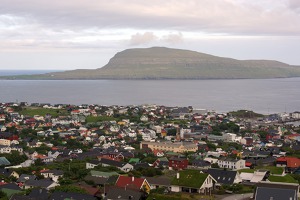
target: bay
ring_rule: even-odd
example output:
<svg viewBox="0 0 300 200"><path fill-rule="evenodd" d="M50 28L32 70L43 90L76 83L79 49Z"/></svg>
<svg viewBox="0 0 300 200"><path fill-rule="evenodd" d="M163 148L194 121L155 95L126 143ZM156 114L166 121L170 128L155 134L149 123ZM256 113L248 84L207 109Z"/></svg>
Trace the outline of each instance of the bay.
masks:
<svg viewBox="0 0 300 200"><path fill-rule="evenodd" d="M55 104L59 103L80 105L81 104L118 105L130 105L153 104L169 106L190 106L222 112L243 109L247 109L266 114L284 112L289 112L300 111L300 78L287 78L283 79L249 79L227 80L0 80L0 102L9 102L48 103Z"/></svg>

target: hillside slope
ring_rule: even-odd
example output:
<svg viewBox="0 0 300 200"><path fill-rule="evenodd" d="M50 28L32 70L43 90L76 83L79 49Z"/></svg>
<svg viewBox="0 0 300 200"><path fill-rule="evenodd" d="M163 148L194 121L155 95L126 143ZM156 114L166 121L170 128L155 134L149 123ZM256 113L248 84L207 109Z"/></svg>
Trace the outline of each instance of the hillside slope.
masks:
<svg viewBox="0 0 300 200"><path fill-rule="evenodd" d="M300 77L300 67L290 65L276 61L266 60L239 60L228 58L219 57L207 54L187 50L173 49L162 47L153 47L151 48L146 48L128 49L118 53L102 68L90 70L77 70L54 73L49 73L44 75L34 76L21 76L25 79L99 79L230 79L253 78L273 78Z"/></svg>

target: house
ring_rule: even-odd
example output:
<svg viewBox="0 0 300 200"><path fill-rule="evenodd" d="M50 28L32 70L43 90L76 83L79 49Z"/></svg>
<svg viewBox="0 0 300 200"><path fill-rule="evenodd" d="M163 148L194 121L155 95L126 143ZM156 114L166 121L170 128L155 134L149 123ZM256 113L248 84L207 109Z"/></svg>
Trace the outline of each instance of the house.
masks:
<svg viewBox="0 0 300 200"><path fill-rule="evenodd" d="M206 172L209 174L216 180L219 185L231 185L235 183L241 183L242 181L241 177L240 176L239 172L235 171L226 170L222 169L217 169L211 168Z"/></svg>
<svg viewBox="0 0 300 200"><path fill-rule="evenodd" d="M171 178L170 178L166 176L161 176L157 177L146 177L146 179L148 182L152 191L152 189L162 188L166 188L167 190L171 190Z"/></svg>
<svg viewBox="0 0 300 200"><path fill-rule="evenodd" d="M101 160L99 162L100 165L105 166L112 166L116 167L122 171L127 172L128 172L134 169L133 165L132 165L128 163L120 162L108 159L101 158Z"/></svg>
<svg viewBox="0 0 300 200"><path fill-rule="evenodd" d="M86 164L86 169L92 169L101 164L101 162L97 160L90 160L92 161L87 161Z"/></svg>
<svg viewBox="0 0 300 200"><path fill-rule="evenodd" d="M0 175L5 176L3 177L8 177L13 176L18 179L19 178L19 174L15 171L13 171L10 169L0 169Z"/></svg>
<svg viewBox="0 0 300 200"><path fill-rule="evenodd" d="M38 178L34 175L21 174L21 175L16 182L17 183L19 187L23 187L24 183L29 180L35 180Z"/></svg>
<svg viewBox="0 0 300 200"><path fill-rule="evenodd" d="M142 199L143 195L143 193L142 192L128 189L126 190L122 188L114 187L110 187L104 198L104 200L108 200L129 199L138 200Z"/></svg>
<svg viewBox="0 0 300 200"><path fill-rule="evenodd" d="M95 197L91 195L87 194L83 194L72 192L68 192L54 191L50 197L49 199L58 200L65 200L69 199L76 200L97 200L97 197Z"/></svg>
<svg viewBox="0 0 300 200"><path fill-rule="evenodd" d="M116 185L118 187L126 189L129 188L134 190L143 191L147 193L151 192L150 191L150 186L148 182L145 178L140 178L124 176L120 175L117 180Z"/></svg>
<svg viewBox="0 0 300 200"><path fill-rule="evenodd" d="M9 199L10 197L11 196L15 194L21 193L22 191L18 185L14 183L7 183L9 184L4 184L0 185L0 191L4 192L8 197Z"/></svg>
<svg viewBox="0 0 300 200"><path fill-rule="evenodd" d="M253 198L256 200L298 200L298 198L299 184L283 183L259 182L256 186L257 186L255 190Z"/></svg>
<svg viewBox="0 0 300 200"><path fill-rule="evenodd" d="M276 162L276 166L279 167L286 167L287 171L291 171L296 170L299 166L300 168L300 159L295 157L279 157L281 158L277 158Z"/></svg>
<svg viewBox="0 0 300 200"><path fill-rule="evenodd" d="M257 183L263 181L267 180L268 176L269 178L270 172L271 171L265 170L264 170L260 169L262 170L258 170L253 173L243 172L241 172L240 176L243 182Z"/></svg>
<svg viewBox="0 0 300 200"><path fill-rule="evenodd" d="M192 142L174 142L176 143L168 142L152 142L142 141L140 144L140 149L148 149L148 148L152 150L170 151L178 153L189 152L196 152L198 149L198 145Z"/></svg>
<svg viewBox="0 0 300 200"><path fill-rule="evenodd" d="M161 167L166 168L169 166L169 160L165 157L160 157L162 158L158 158L153 164L154 167L157 168Z"/></svg>
<svg viewBox="0 0 300 200"><path fill-rule="evenodd" d="M187 168L188 166L188 160L185 158L173 157L169 159L169 169L178 170L182 170Z"/></svg>
<svg viewBox="0 0 300 200"><path fill-rule="evenodd" d="M43 177L44 175L44 178L49 178L55 182L58 182L58 179L61 177L63 177L63 171L61 170L43 170L40 172Z"/></svg>
<svg viewBox="0 0 300 200"><path fill-rule="evenodd" d="M223 157L219 159L218 158L217 164L218 164L220 168L224 168L237 170L245 168L245 160L240 159L236 159L227 157Z"/></svg>
<svg viewBox="0 0 300 200"><path fill-rule="evenodd" d="M0 166L7 166L12 164L4 157L0 157Z"/></svg>
<svg viewBox="0 0 300 200"><path fill-rule="evenodd" d="M192 168L207 169L211 167L211 163L207 161L198 159L196 159L192 161L192 163L191 167L189 166L187 167Z"/></svg>
<svg viewBox="0 0 300 200"><path fill-rule="evenodd" d="M29 180L25 181L25 183L23 185L23 189L24 189L37 188L35 187L42 188L48 190L55 188L57 186L59 186L59 184L49 179L43 179L39 180Z"/></svg>
<svg viewBox="0 0 300 200"><path fill-rule="evenodd" d="M195 193L199 193L207 195L211 195L211 193L214 188L216 181L212 176L208 174L201 171L195 170L185 170L177 173L176 177L173 178L171 182L171 191L174 192L182 192Z"/></svg>

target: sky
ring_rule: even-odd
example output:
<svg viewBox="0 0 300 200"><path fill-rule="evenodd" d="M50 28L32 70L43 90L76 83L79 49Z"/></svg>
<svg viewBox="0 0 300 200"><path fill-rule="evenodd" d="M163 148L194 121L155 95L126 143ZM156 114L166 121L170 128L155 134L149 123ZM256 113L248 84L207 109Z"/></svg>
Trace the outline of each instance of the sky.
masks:
<svg viewBox="0 0 300 200"><path fill-rule="evenodd" d="M148 1L132 0L0 0L0 70L7 69L17 69L28 70L33 69L46 70L93 69L103 67L115 53L131 48L145 48L155 46L162 46L171 48L186 49L226 57L241 59L267 59L276 60L294 65L300 65L300 0L154 0Z"/></svg>

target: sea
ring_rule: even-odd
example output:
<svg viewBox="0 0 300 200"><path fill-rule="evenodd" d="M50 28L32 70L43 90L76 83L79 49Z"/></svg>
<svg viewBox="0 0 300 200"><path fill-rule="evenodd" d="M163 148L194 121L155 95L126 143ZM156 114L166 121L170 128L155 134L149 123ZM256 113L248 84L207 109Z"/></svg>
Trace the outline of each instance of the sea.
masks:
<svg viewBox="0 0 300 200"><path fill-rule="evenodd" d="M214 110L218 112L225 112L243 109L250 110L265 114L300 111L300 78L276 78L274 79L246 79L224 80L0 80L0 102L26 102L31 103L72 104L77 105L86 104L111 105L132 105L153 104L169 106L193 106L193 108L202 109ZM0 76L5 74L0 70ZM22 74L22 72L16 73L14 75ZM36 73L41 73L41 71L36 71Z"/></svg>

